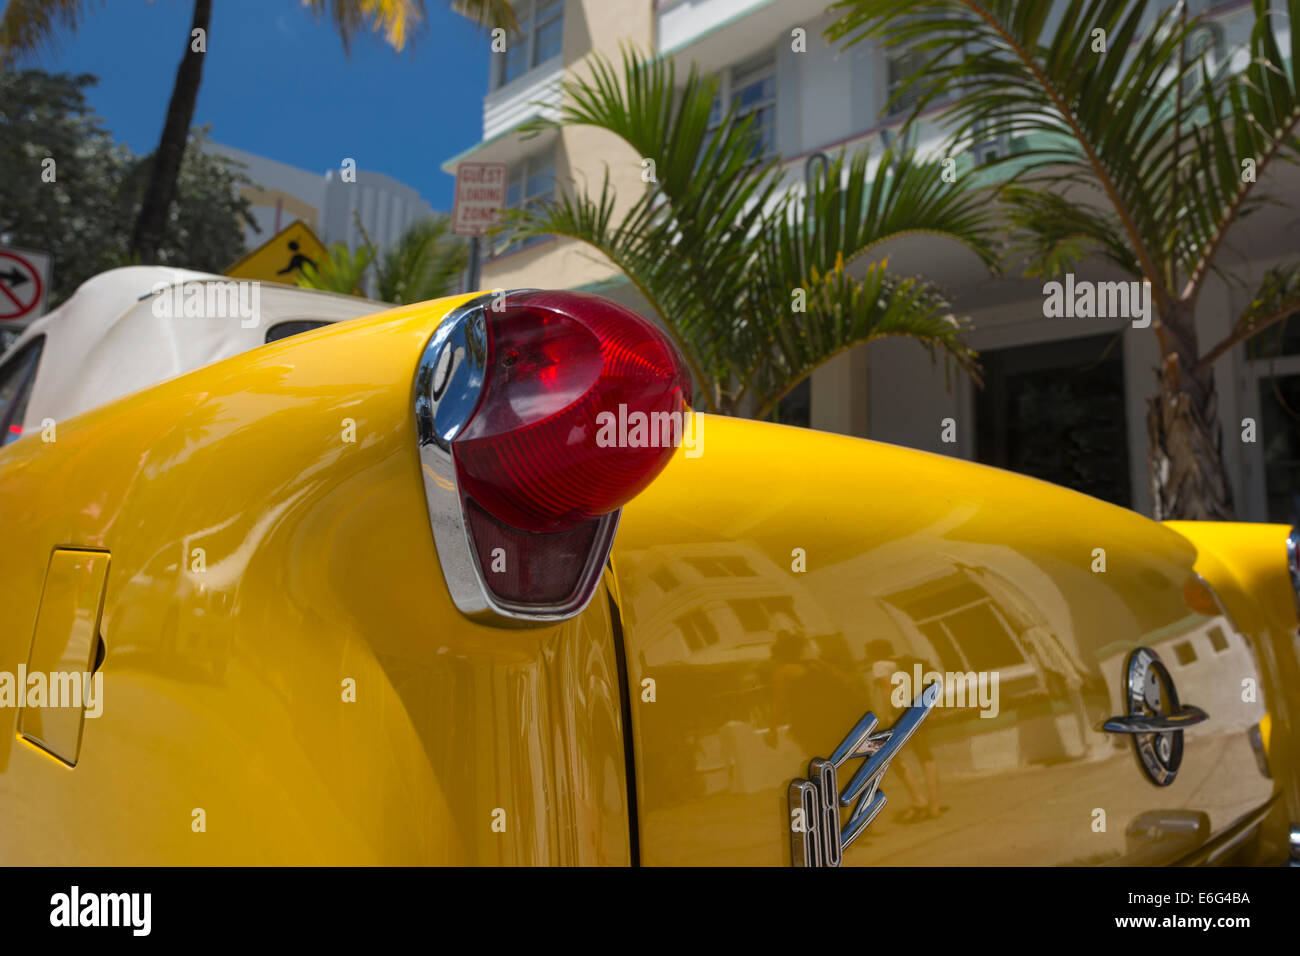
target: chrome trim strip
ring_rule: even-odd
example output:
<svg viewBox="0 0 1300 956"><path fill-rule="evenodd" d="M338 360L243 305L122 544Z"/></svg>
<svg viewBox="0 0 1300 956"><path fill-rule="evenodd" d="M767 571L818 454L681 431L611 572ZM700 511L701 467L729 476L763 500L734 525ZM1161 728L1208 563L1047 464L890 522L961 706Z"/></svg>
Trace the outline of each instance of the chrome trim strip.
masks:
<svg viewBox="0 0 1300 956"><path fill-rule="evenodd" d="M877 731L878 720L872 711L865 713L827 759L815 758L809 764L808 779L794 779L787 790L787 805L790 815L791 856L793 866L839 867L844 853L880 813L887 801L880 785L892 760L936 705L942 690L941 682L935 681L919 692L911 707L901 715L892 728ZM867 758L841 793L836 775L848 760ZM853 806L849 819L841 829L841 809ZM803 824L800 829L795 826L796 812Z"/></svg>

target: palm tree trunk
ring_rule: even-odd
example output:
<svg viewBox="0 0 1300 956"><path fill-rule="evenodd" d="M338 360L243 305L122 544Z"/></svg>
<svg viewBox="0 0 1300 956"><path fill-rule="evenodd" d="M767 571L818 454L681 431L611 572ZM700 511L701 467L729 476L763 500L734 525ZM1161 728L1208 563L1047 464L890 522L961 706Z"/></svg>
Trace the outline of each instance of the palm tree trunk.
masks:
<svg viewBox="0 0 1300 956"><path fill-rule="evenodd" d="M150 175L132 237L131 250L145 264L155 263L163 237L196 105L205 53L194 49L193 30L202 29L205 49L210 22L211 0L196 0L191 31L187 37L185 54L178 69L162 134L152 162Z"/></svg>
<svg viewBox="0 0 1300 956"><path fill-rule="evenodd" d="M1176 312L1164 321L1166 352L1156 373L1159 391L1148 400L1147 422L1149 437L1148 467L1155 519L1234 520L1232 495L1223 461L1214 376L1211 367L1195 371L1197 344L1191 316Z"/></svg>

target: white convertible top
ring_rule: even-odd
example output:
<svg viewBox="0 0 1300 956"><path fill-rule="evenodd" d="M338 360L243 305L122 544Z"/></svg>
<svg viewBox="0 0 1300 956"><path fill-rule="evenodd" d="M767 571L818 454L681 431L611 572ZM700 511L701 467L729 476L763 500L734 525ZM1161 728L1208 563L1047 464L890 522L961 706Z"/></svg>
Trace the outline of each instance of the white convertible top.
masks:
<svg viewBox="0 0 1300 956"><path fill-rule="evenodd" d="M236 282L228 277L187 270L150 266L113 269L85 281L65 303L28 327L5 354L9 356L37 337L46 338L23 421L36 424L47 418L60 422L124 395L264 344L269 328L287 321L340 321L381 311L392 306L366 299L265 282L258 284L259 311L254 326L251 319L174 314L178 310L158 306L183 303L185 297L207 291L209 284ZM251 289L242 289L246 302L252 302Z"/></svg>

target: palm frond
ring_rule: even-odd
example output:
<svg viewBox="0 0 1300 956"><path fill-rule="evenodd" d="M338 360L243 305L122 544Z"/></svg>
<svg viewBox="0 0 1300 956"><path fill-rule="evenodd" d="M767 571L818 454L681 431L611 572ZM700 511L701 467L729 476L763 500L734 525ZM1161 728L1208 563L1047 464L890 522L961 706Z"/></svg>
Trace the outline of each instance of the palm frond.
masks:
<svg viewBox="0 0 1300 956"><path fill-rule="evenodd" d="M74 33L91 3L87 0L10 0L0 19L0 68L9 69L20 59L43 49L51 49L58 32Z"/></svg>
<svg viewBox="0 0 1300 956"><path fill-rule="evenodd" d="M1186 160L1186 149L1178 148L1201 102L1179 95L1200 66L1194 59L1184 63L1179 53L1197 20L1183 22L1172 8L1158 13L1151 27L1141 29L1147 6L1139 0L1072 0L1064 6L1008 0L842 0L833 7L842 14L828 33L849 43L873 37L887 46L905 46L925 52L928 64L905 83L897 95L916 97L916 113L943 98L954 97L940 114L958 142L1003 135L1034 141L1034 150L1013 157L1030 169L1067 182L1088 180L1100 187L1159 302L1167 305L1175 296L1171 262L1178 244L1169 239L1174 223L1168 213L1173 192L1182 186L1177 170ZM1105 52L1092 49L1104 34Z"/></svg>
<svg viewBox="0 0 1300 956"><path fill-rule="evenodd" d="M402 50L410 38L428 18L424 0L300 0L318 18L327 17L332 21L342 41L345 51L349 51L352 39L359 33L367 29L382 34L385 41L396 50Z"/></svg>
<svg viewBox="0 0 1300 956"><path fill-rule="evenodd" d="M327 260L315 267L309 264L302 267L297 283L301 287L330 291L348 295L364 296L363 281L373 259L373 252L369 246L361 246L352 252L345 243L336 242L329 245Z"/></svg>
<svg viewBox="0 0 1300 956"><path fill-rule="evenodd" d="M999 191L1009 223L1014 227L1013 254L1024 259L1026 275L1050 278L1071 271L1082 261L1092 256L1098 256L1138 279L1142 277L1140 265L1112 213L1103 206L1088 205L1057 193L1010 184Z"/></svg>
<svg viewBox="0 0 1300 956"><path fill-rule="evenodd" d="M963 335L970 329L967 321L954 315L947 300L930 284L918 278L891 276L884 261L871 264L862 278L852 277L841 264L825 272L815 270L808 278L806 313L793 312L788 301L783 309L763 314L768 347L762 351L763 359L745 372L750 396L757 410L756 417L764 418L792 388L825 363L853 347L884 337L910 337L920 342L936 361L942 356L948 373L957 367L979 380L979 366L975 352L964 342Z"/></svg>
<svg viewBox="0 0 1300 956"><path fill-rule="evenodd" d="M942 182L940 162L919 161L912 153L886 153L873 173L868 155L833 162L803 201L787 190L777 157L757 155L752 121L729 112L714 124L716 84L692 68L680 84L671 60L653 60L625 47L620 67L601 55L592 56L586 73L565 80L563 104L556 116L532 121L529 131L570 124L597 127L618 135L640 158L653 160L655 175L640 192L618 204L608 169L599 191L561 189L549 203L508 211L505 229L516 238L556 234L581 241L608 258L640 291L688 360L700 400L708 410L730 412L767 408L815 367L844 349L882 334L913 334L971 367L946 304L923 282L889 276L880 265L866 267L866 279L854 278L844 266L892 238L915 232L942 234L967 245L990 268L997 262L997 244L986 201L964 185ZM790 320L791 295L799 287L807 294L808 312Z"/></svg>
<svg viewBox="0 0 1300 956"><path fill-rule="evenodd" d="M452 0L452 10L474 21L478 26L486 28L503 28L513 33L518 33L519 27L511 0Z"/></svg>
<svg viewBox="0 0 1300 956"><path fill-rule="evenodd" d="M1257 185L1276 158L1294 163L1300 160L1300 23L1300 0L1284 0L1288 12L1285 19L1272 10L1268 0L1254 0L1255 21L1250 40L1251 59L1244 70L1228 79L1226 96L1207 103L1208 121L1195 132L1197 161L1191 171L1193 204L1188 241L1191 264L1186 295L1193 295L1214 265L1214 258L1232 227L1250 211L1267 200L1256 195ZM1284 57L1276 36L1285 25L1290 35L1289 57Z"/></svg>
<svg viewBox="0 0 1300 956"><path fill-rule="evenodd" d="M376 284L378 298L382 301L403 304L424 301L440 297L453 291L468 261L468 246L450 233L450 216L438 214L416 222L404 232L393 247L384 253L377 267Z"/></svg>
<svg viewBox="0 0 1300 956"><path fill-rule="evenodd" d="M938 157L923 161L911 149L898 153L886 149L873 171L869 151L861 151L846 162L842 155L831 161L811 184L811 190L803 203L792 204L790 216L773 220L770 249L779 258L766 262L770 270L783 275L805 275L812 263L832 264L840 256L848 264L875 251L883 244L905 235L927 234L946 238L970 249L989 270L998 270L1001 252L996 225L990 213L991 193L943 180L944 160Z"/></svg>
<svg viewBox="0 0 1300 956"><path fill-rule="evenodd" d="M1300 265L1273 268L1267 272L1249 303L1235 321L1229 334L1201 357L1197 367L1206 368L1237 345L1293 315L1300 312Z"/></svg>

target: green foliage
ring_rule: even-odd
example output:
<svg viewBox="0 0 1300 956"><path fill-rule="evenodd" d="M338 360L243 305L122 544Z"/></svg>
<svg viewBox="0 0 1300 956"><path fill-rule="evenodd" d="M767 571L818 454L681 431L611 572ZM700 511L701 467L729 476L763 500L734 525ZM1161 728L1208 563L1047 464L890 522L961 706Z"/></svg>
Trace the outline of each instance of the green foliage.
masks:
<svg viewBox="0 0 1300 956"><path fill-rule="evenodd" d="M96 84L93 75L54 74L32 70L0 72L0 241L54 255L51 295L54 302L66 298L84 279L113 266L125 246L116 200L118 187L131 160L129 152L113 142L85 101L85 90ZM54 159L52 170L45 160Z"/></svg>
<svg viewBox="0 0 1300 956"><path fill-rule="evenodd" d="M53 254L52 305L67 297L82 281L107 269L130 263L127 249L147 170L148 157L134 158L125 147L115 145L85 101L85 91L95 83L95 77L26 70L0 73L0 238L7 243ZM194 131L187 148L160 262L219 273L243 252L243 224L248 214L248 202L236 196L237 187L250 181L229 161L201 150L203 131ZM53 159L53 181L48 181L46 159Z"/></svg>
<svg viewBox="0 0 1300 956"><path fill-rule="evenodd" d="M251 203L240 194L242 188L252 184L238 161L204 150L207 128L197 128L190 133L177 181L176 191L157 256L157 264L220 273L245 252L245 224L259 230L251 215ZM119 192L119 207L122 211L124 229L128 231L142 200L152 157L140 157L129 166Z"/></svg>
<svg viewBox="0 0 1300 956"><path fill-rule="evenodd" d="M333 243L328 251L329 257L319 270L305 266L299 279L300 286L365 297L367 272L374 266L375 297L381 301L397 304L408 304L437 298L454 292L468 261L468 248L464 242L450 233L450 217L444 214L435 214L412 225L391 249L381 255L367 237L365 244L352 251L343 243Z"/></svg>
<svg viewBox="0 0 1300 956"><path fill-rule="evenodd" d="M1144 29L1147 4L1136 0L1074 0L1062 5L1004 0L841 0L832 7L841 17L827 33L850 44L865 40L921 52L927 64L896 92L896 101L915 101L913 116L936 102L948 101L940 116L958 143L1007 133L1036 144L1012 157L1022 169L1002 193L1030 274L1059 275L1087 256L1098 255L1152 285L1156 309L1169 324L1189 323L1198 297L1230 230L1259 205L1278 200L1257 187L1274 160L1300 160L1300 0L1255 0L1249 64L1238 74L1194 51L1191 39L1206 25L1206 16L1183 17L1177 5L1164 10ZM1275 40L1290 24L1290 50L1286 57ZM1238 320L1232 334L1238 342L1252 324ZM1102 30L1106 50L1096 48Z"/></svg>
<svg viewBox="0 0 1300 956"><path fill-rule="evenodd" d="M454 292L461 276L468 264L468 245L450 232L451 218L444 214L435 214L411 226L401 237L395 246L384 254L377 267L376 284L378 298L382 301L403 304L426 301Z"/></svg>
<svg viewBox="0 0 1300 956"><path fill-rule="evenodd" d="M886 151L873 171L867 155L831 163L814 183L808 201L790 191L775 157L755 157L752 121L729 115L718 129L709 130L716 83L692 69L680 85L672 63L625 50L621 68L598 54L591 59L591 80L568 78L560 117L530 123L532 132L557 124L604 128L622 138L638 155L654 161L655 179L620 216L608 172L599 192L558 190L553 202L508 211L505 227L515 239L548 234L572 237L600 251L629 278L677 342L698 385L697 398L709 410L764 415L814 368L850 347L882 335L912 335L965 368L974 368L973 355L960 339L961 326L941 294L921 280L891 277L882 263L865 264L889 238L920 231L946 236L971 248L988 265L998 260L985 198L963 186L942 182L940 164Z"/></svg>
<svg viewBox="0 0 1300 956"><path fill-rule="evenodd" d="M316 268L309 264L304 264L299 273L298 286L364 297L364 278L373 258L373 251L367 246L360 246L353 252L344 242L334 242L327 249L328 259Z"/></svg>

